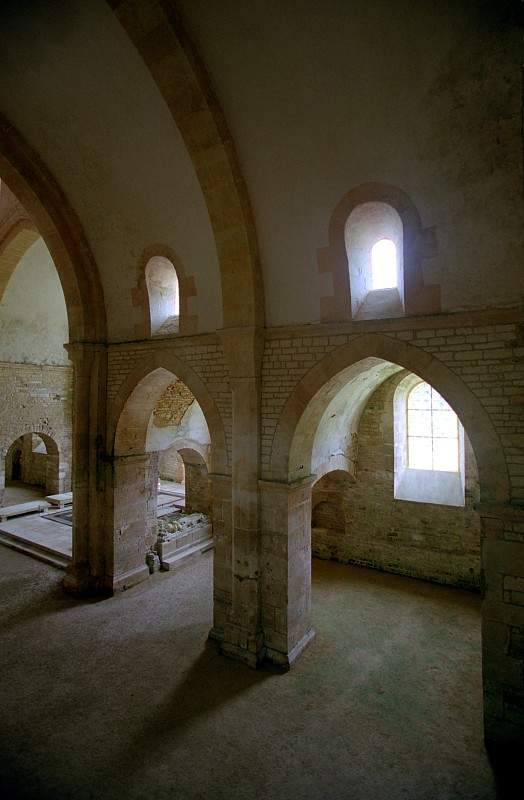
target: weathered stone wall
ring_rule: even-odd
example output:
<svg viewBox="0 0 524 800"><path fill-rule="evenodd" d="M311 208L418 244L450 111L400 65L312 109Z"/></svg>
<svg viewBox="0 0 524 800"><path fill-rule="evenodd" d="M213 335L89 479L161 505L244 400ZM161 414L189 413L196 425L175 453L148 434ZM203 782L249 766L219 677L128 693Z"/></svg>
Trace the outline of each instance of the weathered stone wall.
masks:
<svg viewBox="0 0 524 800"><path fill-rule="evenodd" d="M312 540L313 555L380 569L434 581L468 587L480 587L480 519L473 506L479 499L478 475L471 445L465 436L465 504L464 508L394 499L394 429L393 398L395 390L404 373L387 380L373 393L362 415L358 431L359 449L356 482L345 485L336 479L337 473L328 473L313 487Z"/></svg>
<svg viewBox="0 0 524 800"><path fill-rule="evenodd" d="M59 453L59 486L57 490L66 491L71 487L72 410L73 373L71 367L27 364L17 364L0 362L0 472L1 476L0 485L3 493L5 458L12 443L22 435L31 432L48 435L57 445Z"/></svg>

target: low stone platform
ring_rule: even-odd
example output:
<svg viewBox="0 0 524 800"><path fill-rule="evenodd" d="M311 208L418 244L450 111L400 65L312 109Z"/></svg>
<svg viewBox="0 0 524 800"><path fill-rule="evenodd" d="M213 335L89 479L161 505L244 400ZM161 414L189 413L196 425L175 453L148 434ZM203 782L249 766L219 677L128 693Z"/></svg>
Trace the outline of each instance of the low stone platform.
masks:
<svg viewBox="0 0 524 800"><path fill-rule="evenodd" d="M33 514L0 523L0 543L11 548L57 567L65 569L71 561L72 553L72 527L57 524L44 516Z"/></svg>
<svg viewBox="0 0 524 800"><path fill-rule="evenodd" d="M59 494L49 495L45 498L52 506L57 506L62 509L64 506L71 505L73 501L73 492L66 492Z"/></svg>
<svg viewBox="0 0 524 800"><path fill-rule="evenodd" d="M213 547L212 530L212 524L208 516L198 513L188 514L178 511L163 516L158 520L159 534L156 548L163 570L170 570L190 557L201 553Z"/></svg>
<svg viewBox="0 0 524 800"><path fill-rule="evenodd" d="M26 515L38 512L42 512L49 508L49 504L42 500L37 500L28 502L9 506L0 507L0 521L4 522L13 517Z"/></svg>

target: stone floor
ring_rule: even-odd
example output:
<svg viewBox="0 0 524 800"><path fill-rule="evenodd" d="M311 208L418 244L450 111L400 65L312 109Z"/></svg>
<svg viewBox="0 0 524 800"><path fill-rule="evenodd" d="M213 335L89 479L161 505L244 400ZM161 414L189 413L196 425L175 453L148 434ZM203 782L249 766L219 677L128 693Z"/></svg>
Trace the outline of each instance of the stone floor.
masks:
<svg viewBox="0 0 524 800"><path fill-rule="evenodd" d="M6 800L232 800L447 800L492 800L498 795L482 742L479 607L477 595L400 577L326 562L314 562L313 598L316 639L289 673L279 674L269 668L256 671L218 655L215 644L205 642L211 623L212 557L210 553L172 573L157 573L147 582L109 600L84 602L62 595L59 571L0 547L0 706L3 720L0 730L0 796Z"/></svg>

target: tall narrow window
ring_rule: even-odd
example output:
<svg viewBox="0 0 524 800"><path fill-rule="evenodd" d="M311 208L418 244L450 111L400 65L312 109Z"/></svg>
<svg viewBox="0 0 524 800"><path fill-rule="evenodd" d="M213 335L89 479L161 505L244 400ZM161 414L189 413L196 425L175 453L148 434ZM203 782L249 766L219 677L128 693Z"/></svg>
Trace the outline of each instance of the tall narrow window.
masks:
<svg viewBox="0 0 524 800"><path fill-rule="evenodd" d="M352 317L356 319L375 319L404 316L403 223L396 209L386 203L371 201L359 204L353 209L346 222L345 229L345 239L350 285Z"/></svg>
<svg viewBox="0 0 524 800"><path fill-rule="evenodd" d="M408 456L408 468L412 469L451 472L459 472L459 425L457 416L446 401L428 384L423 382L415 386L408 395L407 408Z"/></svg>
<svg viewBox="0 0 524 800"><path fill-rule="evenodd" d="M170 335L179 331L180 302L179 295L179 285L176 271L171 261L162 256L155 256L149 260L146 266L145 277L149 300L150 323L152 336Z"/></svg>
<svg viewBox="0 0 524 800"><path fill-rule="evenodd" d="M372 290L396 288L398 284L397 267L396 247L394 243L391 239L384 238L376 242L371 249L371 264Z"/></svg>

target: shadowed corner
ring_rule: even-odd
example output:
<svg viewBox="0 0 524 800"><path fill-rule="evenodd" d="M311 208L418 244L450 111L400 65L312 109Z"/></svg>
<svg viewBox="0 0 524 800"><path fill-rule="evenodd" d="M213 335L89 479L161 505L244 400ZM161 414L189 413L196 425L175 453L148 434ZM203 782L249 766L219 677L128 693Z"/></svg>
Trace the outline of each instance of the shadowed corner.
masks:
<svg viewBox="0 0 524 800"><path fill-rule="evenodd" d="M502 800L516 800L522 797L523 784L522 779L522 761L524 754L524 737L520 736L513 741L500 743L486 739L485 744L488 757L494 775L497 791L497 796Z"/></svg>

